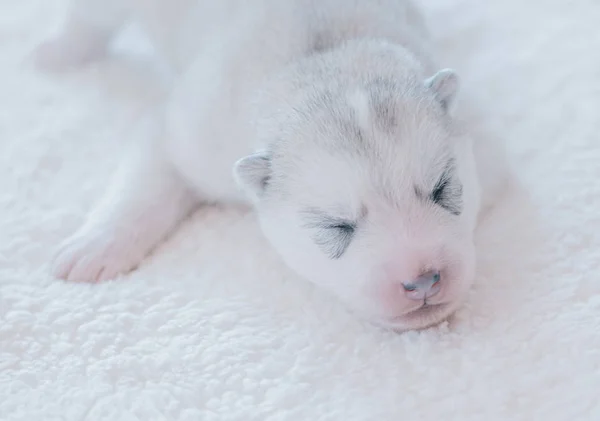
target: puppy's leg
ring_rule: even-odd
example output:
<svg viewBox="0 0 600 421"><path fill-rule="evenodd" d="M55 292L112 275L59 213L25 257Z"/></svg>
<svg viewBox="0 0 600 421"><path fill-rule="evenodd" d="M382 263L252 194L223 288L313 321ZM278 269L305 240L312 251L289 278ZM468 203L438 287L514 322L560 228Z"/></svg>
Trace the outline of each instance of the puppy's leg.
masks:
<svg viewBox="0 0 600 421"><path fill-rule="evenodd" d="M128 1L124 0L71 0L65 23L58 34L39 45L34 52L34 58L37 66L46 71L58 71L80 66L103 56L111 39L126 21L130 13Z"/></svg>
<svg viewBox="0 0 600 421"><path fill-rule="evenodd" d="M163 151L162 133L154 131L151 123L138 143L134 144L124 160L107 192L79 230L62 244L56 254L52 271L56 277L71 281L86 281L91 282L109 279L135 268L152 249L173 230L176 226L194 207L197 202L195 198L167 160Z"/></svg>

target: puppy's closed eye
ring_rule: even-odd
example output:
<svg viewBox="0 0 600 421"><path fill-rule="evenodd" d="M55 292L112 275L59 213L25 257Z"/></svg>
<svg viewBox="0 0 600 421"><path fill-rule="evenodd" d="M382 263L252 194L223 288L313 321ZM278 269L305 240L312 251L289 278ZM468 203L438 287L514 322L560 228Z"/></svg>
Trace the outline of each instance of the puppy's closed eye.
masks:
<svg viewBox="0 0 600 421"><path fill-rule="evenodd" d="M454 162L452 159L446 166L444 171L428 194L424 192L424 190L418 187L415 187L415 194L422 199L430 201L456 216L460 215L462 211L462 186L458 180L454 177Z"/></svg>
<svg viewBox="0 0 600 421"><path fill-rule="evenodd" d="M454 215L460 215L462 208L462 186L452 179L452 174L447 170L439 179L429 196L429 198L432 202L448 211Z"/></svg>
<svg viewBox="0 0 600 421"><path fill-rule="evenodd" d="M305 228L312 230L311 237L316 244L332 259L340 259L345 252L354 238L357 224L353 221L327 215L320 211L309 210L305 212L305 220L306 218Z"/></svg>

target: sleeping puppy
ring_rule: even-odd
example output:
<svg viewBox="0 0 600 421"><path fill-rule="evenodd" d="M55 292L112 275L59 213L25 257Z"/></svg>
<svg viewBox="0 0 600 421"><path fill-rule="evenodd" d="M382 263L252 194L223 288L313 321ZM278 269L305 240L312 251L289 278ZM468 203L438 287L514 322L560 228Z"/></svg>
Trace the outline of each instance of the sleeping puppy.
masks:
<svg viewBox="0 0 600 421"><path fill-rule="evenodd" d="M454 105L459 83L455 71L437 65L421 14L408 0L220 0L73 0L62 32L39 46L35 55L41 68L57 70L100 59L114 35L129 19L138 19L175 75L175 83L159 114L149 115L131 149L123 152L122 165L105 194L87 218L86 222L59 247L53 266L54 276L70 281L96 281L109 279L133 269L201 202L246 203L254 208L264 235L286 263L302 277L335 295L354 312L374 323L399 330L424 328L444 320L459 307L474 280L476 260L473 233L487 197L493 197L502 169L495 163L502 160L475 139L456 115Z"/></svg>

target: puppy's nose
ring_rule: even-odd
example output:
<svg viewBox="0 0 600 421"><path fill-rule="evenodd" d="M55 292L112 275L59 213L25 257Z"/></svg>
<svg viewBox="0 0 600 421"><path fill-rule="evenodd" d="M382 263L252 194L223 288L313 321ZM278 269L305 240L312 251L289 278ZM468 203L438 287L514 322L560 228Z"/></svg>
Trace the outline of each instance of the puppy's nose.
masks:
<svg viewBox="0 0 600 421"><path fill-rule="evenodd" d="M440 290L440 284L441 276L439 271L429 271L412 280L402 283L407 298L420 301L430 298L437 294Z"/></svg>

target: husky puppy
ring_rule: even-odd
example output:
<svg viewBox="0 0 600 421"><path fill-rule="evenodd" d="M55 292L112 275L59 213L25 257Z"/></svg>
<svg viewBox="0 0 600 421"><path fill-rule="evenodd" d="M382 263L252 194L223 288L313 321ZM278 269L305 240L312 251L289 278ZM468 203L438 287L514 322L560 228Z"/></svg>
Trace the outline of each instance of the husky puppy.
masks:
<svg viewBox="0 0 600 421"><path fill-rule="evenodd" d="M131 149L123 153L121 168L84 224L58 248L53 267L54 276L70 281L97 281L111 278L131 270L201 202L246 203L253 206L265 237L291 269L309 281L329 291L359 315L377 324L400 330L423 328L444 320L459 307L474 279L476 256L473 239L487 179L479 169L485 169L469 130L456 118L453 105L459 86L457 74L436 64L422 16L409 0L73 0L61 33L37 47L36 58L41 69L58 70L99 59L118 30L131 19L138 19L173 72L174 82L164 107L147 119Z"/></svg>

